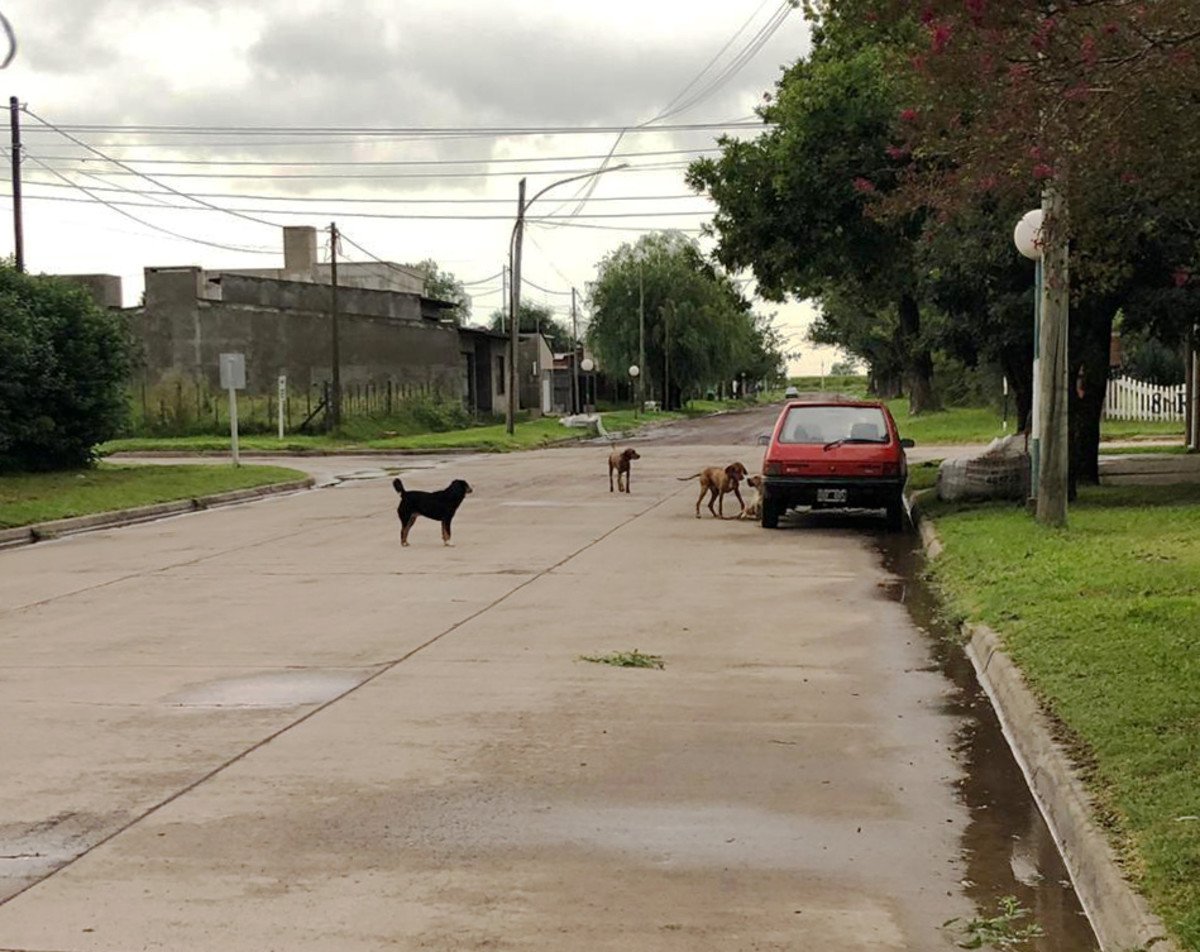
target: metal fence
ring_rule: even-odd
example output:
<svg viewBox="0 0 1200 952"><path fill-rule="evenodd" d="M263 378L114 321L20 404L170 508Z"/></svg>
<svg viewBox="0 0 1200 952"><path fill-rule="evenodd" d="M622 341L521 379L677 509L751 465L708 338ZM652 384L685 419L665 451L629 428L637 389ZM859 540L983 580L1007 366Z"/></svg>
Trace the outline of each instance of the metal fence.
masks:
<svg viewBox="0 0 1200 952"><path fill-rule="evenodd" d="M1123 376L1109 379L1104 412L1106 418L1116 420L1149 421L1184 421L1186 412L1185 385L1159 386Z"/></svg>

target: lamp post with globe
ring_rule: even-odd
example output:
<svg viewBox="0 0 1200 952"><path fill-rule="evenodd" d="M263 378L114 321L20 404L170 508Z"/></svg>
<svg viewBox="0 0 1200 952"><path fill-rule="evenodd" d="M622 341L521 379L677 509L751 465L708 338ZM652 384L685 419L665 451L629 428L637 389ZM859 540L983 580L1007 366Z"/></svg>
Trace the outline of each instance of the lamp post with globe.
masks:
<svg viewBox="0 0 1200 952"><path fill-rule="evenodd" d="M637 388L638 379L641 371L638 365L634 364L629 367L628 372L631 382L631 397L633 401L635 420L639 414L637 402L638 393Z"/></svg>
<svg viewBox="0 0 1200 952"><path fill-rule="evenodd" d="M586 375L584 382L583 410L587 413L594 412L594 379L592 375L595 365L592 359L585 357L580 364L580 368ZM592 399L589 403L588 396L590 392ZM591 380L591 389L587 386Z"/></svg>
<svg viewBox="0 0 1200 952"><path fill-rule="evenodd" d="M1035 265L1034 322L1033 349L1033 383L1029 427L1030 477L1030 499L1037 496L1040 465L1040 438L1041 416L1040 397L1041 347L1040 342L1043 275L1042 236L1043 213L1040 208L1029 211L1019 220L1014 229L1013 238L1018 251L1025 257L1033 260Z"/></svg>

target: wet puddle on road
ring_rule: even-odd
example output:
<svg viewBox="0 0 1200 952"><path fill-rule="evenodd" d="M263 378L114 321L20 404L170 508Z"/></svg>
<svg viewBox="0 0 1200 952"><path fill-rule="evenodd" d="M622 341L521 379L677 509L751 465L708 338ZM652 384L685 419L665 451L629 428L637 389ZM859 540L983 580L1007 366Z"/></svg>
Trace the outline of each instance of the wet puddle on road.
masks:
<svg viewBox="0 0 1200 952"><path fill-rule="evenodd" d="M190 687L166 698L165 703L176 707L261 709L284 708L323 703L333 699L354 687L370 674L369 670L328 671L306 670L261 673L213 681Z"/></svg>
<svg viewBox="0 0 1200 952"><path fill-rule="evenodd" d="M904 604L916 628L927 636L935 666L955 685L942 710L962 723L956 735L956 756L965 773L956 787L972 818L963 836L962 849L965 869L964 894L979 907L980 915L995 915L1002 897L1013 896L1032 913L1045 935L1020 947L1042 952L1093 952L1099 948L1053 839L1005 739L995 713L954 631L938 617L936 598L922 577L925 563L917 541L912 536L883 537L879 543L885 566L895 577L880 585L882 596Z"/></svg>

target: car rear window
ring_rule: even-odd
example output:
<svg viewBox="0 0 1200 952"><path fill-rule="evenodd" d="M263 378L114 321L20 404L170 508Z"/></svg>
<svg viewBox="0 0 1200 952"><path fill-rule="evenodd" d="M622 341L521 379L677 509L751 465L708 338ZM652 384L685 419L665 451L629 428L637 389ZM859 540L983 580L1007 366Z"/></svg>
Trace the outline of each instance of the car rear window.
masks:
<svg viewBox="0 0 1200 952"><path fill-rule="evenodd" d="M837 441L881 443L888 443L890 438L883 412L876 407L815 405L794 407L789 410L780 430L779 442L787 444L826 444Z"/></svg>

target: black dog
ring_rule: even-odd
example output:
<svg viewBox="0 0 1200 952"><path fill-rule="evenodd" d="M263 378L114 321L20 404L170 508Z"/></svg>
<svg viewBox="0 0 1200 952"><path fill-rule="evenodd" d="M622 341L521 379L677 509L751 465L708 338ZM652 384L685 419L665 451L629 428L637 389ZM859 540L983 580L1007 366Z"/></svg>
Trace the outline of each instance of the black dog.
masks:
<svg viewBox="0 0 1200 952"><path fill-rule="evenodd" d="M442 522L442 540L446 546L451 544L451 521L466 495L474 491L466 481L459 479L454 480L445 489L435 492L406 490L400 479L396 478L392 483L400 498L397 512L402 526L401 537L402 546L408 546L407 536L418 515Z"/></svg>

